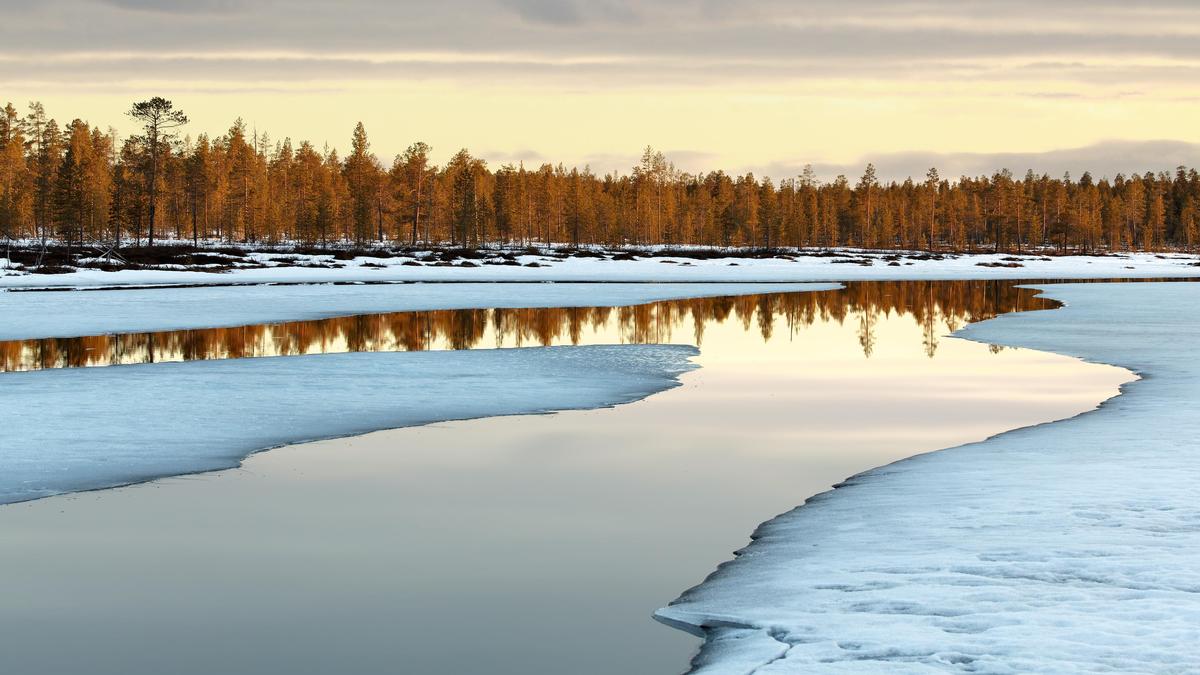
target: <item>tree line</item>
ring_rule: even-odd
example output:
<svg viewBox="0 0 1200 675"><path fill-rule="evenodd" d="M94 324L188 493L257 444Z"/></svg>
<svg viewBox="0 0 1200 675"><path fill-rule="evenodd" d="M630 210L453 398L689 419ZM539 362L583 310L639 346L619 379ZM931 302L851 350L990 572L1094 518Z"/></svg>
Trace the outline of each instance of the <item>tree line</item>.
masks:
<svg viewBox="0 0 1200 675"><path fill-rule="evenodd" d="M858 179L819 180L812 169L779 180L723 172L687 173L649 147L629 173L594 174L590 169L546 163L535 168L511 163L493 169L463 148L441 167L431 162L431 147L417 141L387 165L373 153L363 124L354 128L348 154L287 138L276 141L238 120L220 136L182 136L188 117L163 98L136 103L128 112L143 132L126 138L77 118L62 127L35 101L23 116L10 102L0 114L0 237L75 245L153 245L157 239L320 246L385 242L394 246L577 245L692 245L762 247L853 247L947 251L1019 251L1052 249L1075 252L1196 249L1200 242L1200 176L1194 168L1096 179L1089 173L1058 178L1029 171L1019 177L1005 169L988 176L942 177L934 167L924 177L882 182L871 164Z"/></svg>

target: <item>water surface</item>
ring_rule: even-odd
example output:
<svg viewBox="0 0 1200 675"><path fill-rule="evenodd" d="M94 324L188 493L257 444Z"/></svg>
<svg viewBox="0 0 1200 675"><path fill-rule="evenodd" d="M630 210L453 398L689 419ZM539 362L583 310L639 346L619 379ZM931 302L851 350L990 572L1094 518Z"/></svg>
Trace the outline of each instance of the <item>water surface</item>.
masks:
<svg viewBox="0 0 1200 675"><path fill-rule="evenodd" d="M920 324L922 345L930 357L937 349L938 336L966 323L987 319L1004 312L1046 309L1055 306L1032 291L1002 282L859 282L840 292L772 293L662 301L625 306L594 306L436 310L364 314L303 321L266 323L243 326L0 341L0 372L189 361L357 352L387 352L620 343L657 344L672 342L701 345L708 325L739 321L748 333L753 323L765 343L777 332L795 333L818 322L851 319L859 321L858 337L867 357L873 348L877 317L894 313L909 315Z"/></svg>
<svg viewBox="0 0 1200 675"><path fill-rule="evenodd" d="M11 370L336 351L485 348L517 345L674 342L700 345L699 370L683 375L683 386L640 402L611 409L445 423L291 447L255 456L237 470L0 508L1 651L12 672L173 673L670 673L685 670L694 638L654 623L649 615L743 546L754 526L849 475L908 455L975 440L1006 429L1071 416L1116 393L1127 372L1035 351L996 348L945 336L956 327L1003 312L1048 307L1031 292L996 282L856 283L843 291L750 296L669 302L615 309L484 310L379 315L323 322L105 338L87 350L63 341L11 344L4 365Z"/></svg>

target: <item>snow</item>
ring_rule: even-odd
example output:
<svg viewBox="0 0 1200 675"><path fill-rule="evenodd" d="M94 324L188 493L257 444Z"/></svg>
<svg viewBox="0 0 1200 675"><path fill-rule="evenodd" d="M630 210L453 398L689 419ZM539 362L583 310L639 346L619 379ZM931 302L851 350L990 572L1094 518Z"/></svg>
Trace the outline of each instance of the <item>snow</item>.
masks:
<svg viewBox="0 0 1200 675"><path fill-rule="evenodd" d="M492 282L509 281L676 282L777 282L930 279L1056 279L1200 277L1197 255L1132 253L1123 255L1043 257L1032 255L981 254L944 257L940 260L920 260L921 253L891 253L838 250L795 257L694 259L666 256L623 260L592 258L560 258L550 254L516 256L516 265L490 264L484 261L459 261L448 266L416 261L413 257L376 258L364 256L351 261L337 261L327 255L249 253L247 262L266 267L250 267L221 272L185 271L169 269L124 270L112 272L84 268L67 274L45 275L0 270L0 288L73 288L152 285L420 281ZM282 267L281 258L308 265L339 265L343 267ZM457 266L467 262L476 267Z"/></svg>
<svg viewBox="0 0 1200 675"><path fill-rule="evenodd" d="M649 346L594 346L306 356L160 364L4 374L0 397L5 422L0 427L0 505L62 493L110 487L161 477L230 468L255 451L291 443L450 420L600 407L636 400L678 385L678 375L692 368L693 347L657 345Z"/></svg>
<svg viewBox="0 0 1200 675"><path fill-rule="evenodd" d="M217 286L86 292L36 292L0 293L0 316L9 318L0 323L0 340L26 339L237 326L385 312L475 308L520 308L636 305L661 300L759 293L828 290L840 287L836 284L525 284L457 284L285 285Z"/></svg>
<svg viewBox="0 0 1200 675"><path fill-rule="evenodd" d="M959 334L976 340L1052 351L1126 367L1144 376L1097 410L1063 421L1009 432L979 443L919 456L861 474L760 526L740 555L656 615L660 620L708 638L693 666L696 673L914 673L937 672L1036 673L1179 673L1200 671L1200 416L1195 411L1200 393L1200 285L1192 283L1051 284L1045 293L1068 304L1064 309L1009 315L968 327Z"/></svg>

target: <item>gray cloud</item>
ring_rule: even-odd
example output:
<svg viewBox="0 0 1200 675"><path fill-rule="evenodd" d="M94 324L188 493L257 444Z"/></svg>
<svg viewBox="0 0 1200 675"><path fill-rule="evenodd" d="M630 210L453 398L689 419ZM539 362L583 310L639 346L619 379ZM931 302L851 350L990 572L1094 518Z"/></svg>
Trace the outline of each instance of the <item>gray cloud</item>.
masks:
<svg viewBox="0 0 1200 675"><path fill-rule="evenodd" d="M880 0L862 0L848 9L844 3L751 0L734 4L703 0L454 0L397 3L378 0L344 0L334 3L311 0L202 0L184 3L168 0L45 0L11 7L0 27L0 50L32 54L68 50L195 49L393 50L512 51L564 58L581 54L786 62L801 59L819 64L848 60L870 63L1006 56L1069 63L1077 56L1151 56L1200 58L1200 8L1191 3L1156 0L1135 7L1107 0L1046 3L1029 0L961 2L938 1L885 3Z"/></svg>
<svg viewBox="0 0 1200 675"><path fill-rule="evenodd" d="M628 25L640 22L644 17L634 4L621 0L500 0L501 4L510 8L521 18L530 22L561 26L579 26L601 24L619 24Z"/></svg>
<svg viewBox="0 0 1200 675"><path fill-rule="evenodd" d="M259 51L244 52L215 49L178 52L168 48L126 52L120 50L46 55L0 54L0 85L118 86L132 82L158 81L185 86L190 81L303 83L335 80L349 83L366 81L397 82L435 79L464 83L540 85L569 90L590 91L609 87L657 89L668 86L730 84L771 86L781 93L803 93L789 85L834 80L873 80L934 94L921 73L936 72L936 83L970 85L990 82L1004 85L996 95L1047 100L1109 99L1148 96L1147 85L1161 85L1179 101L1192 96L1200 65L1143 64L1063 65L1034 75L1022 69L949 61L930 61L917 66L903 59L834 59L824 61L810 58L745 60L714 55L691 56L553 55L531 53L440 52L374 53L321 51L301 52L282 46ZM1053 80L1055 89L1037 90ZM1075 92L1061 88L1068 84L1079 87Z"/></svg>
<svg viewBox="0 0 1200 675"><path fill-rule="evenodd" d="M813 168L824 181L843 174L853 181L862 174L867 163L873 162L881 179L901 181L908 177L921 178L932 167L936 167L944 178L991 175L1005 168L1019 176L1031 169L1036 173L1059 177L1068 172L1076 177L1089 170L1095 178L1112 178L1119 174L1172 171L1178 166L1200 166L1200 144L1171 140L1131 141L1112 140L1077 148L1059 149L1043 152L977 153L946 153L912 152L892 153L863 158L850 164L813 163ZM796 176L803 170L804 161L774 163L762 168L761 174L777 177Z"/></svg>
<svg viewBox="0 0 1200 675"><path fill-rule="evenodd" d="M811 163L820 180L831 181L844 174L853 184L862 174L868 162L874 164L880 180L901 182L910 177L922 181L930 167L936 167L943 178L989 176L1006 169L1020 177L1028 170L1058 178L1067 172L1076 178L1089 170L1095 179L1113 178L1118 174L1173 172L1177 166L1200 166L1200 144L1171 140L1129 141L1110 140L1082 147L1058 149L1040 152L976 153L941 153L914 151L873 155L848 163L808 162L803 159L740 167L723 166L723 158L711 152L682 149L664 150L664 156L680 170L695 174L721 169L738 173L752 172L760 178L769 177L776 181L801 174L806 163ZM599 176L610 172L628 174L641 158L639 154L593 154L579 158L548 157L536 151L524 150L512 152L496 150L478 153L494 166L524 161L526 168L535 169L543 163L563 161L567 166L589 166Z"/></svg>
<svg viewBox="0 0 1200 675"><path fill-rule="evenodd" d="M870 83L953 97L957 87L997 84L969 95L1022 97L1039 106L1087 106L1092 99L1159 96L1157 100L1200 101L1200 5L1193 0L1055 0L805 0L452 0L396 2L392 0L0 0L6 15L0 26L0 87L22 94L56 90L111 92L136 90L145 83L169 83L170 91L258 92L317 86L332 91L364 80L395 84L424 80L552 87L557 91L595 91L604 87L641 88L760 85L784 95L805 94L807 84L838 79L869 83L855 95L871 96ZM1163 143L1108 144L1042 154L948 155L903 153L873 158L884 176L920 175L935 163L948 175L989 173L1004 165L1018 173L1029 167L1052 174L1092 167L1097 173L1168 168L1198 160L1195 145ZM583 159L599 171L629 168L637 157L598 156ZM806 158L750 169L776 177L795 174ZM708 170L711 158L680 152L675 162L689 171ZM822 165L822 175L858 174L862 166Z"/></svg>
<svg viewBox="0 0 1200 675"><path fill-rule="evenodd" d="M583 19L583 13L578 4L570 0L504 0L503 4L511 8L521 17L530 21L555 25L571 25L580 23Z"/></svg>
<svg viewBox="0 0 1200 675"><path fill-rule="evenodd" d="M119 9L149 12L159 12L171 14L199 14L211 12L227 12L240 9L240 3L236 0L97 0L100 4L114 7Z"/></svg>
<svg viewBox="0 0 1200 675"><path fill-rule="evenodd" d="M563 59L501 54L355 54L315 53L245 54L216 52L187 54L146 52L137 54L82 54L75 57L0 59L0 82L36 81L83 86L103 86L155 78L179 84L192 80L222 80L230 83L271 81L296 83L337 80L416 81L430 79L527 84L531 81L582 92L605 86L659 88L665 85L706 85L722 81L779 84L813 78L889 77L899 82L910 76L910 66L902 63L864 64L860 62L829 63L813 73L798 72L793 62L768 62L749 67L745 64L703 59L651 59L632 63L622 59L591 58ZM944 66L944 78L977 81L993 76L974 67ZM1137 80L1142 83L1153 77L1150 72L1137 72ZM1033 94L1029 96L1066 96L1066 94Z"/></svg>
<svg viewBox="0 0 1200 675"><path fill-rule="evenodd" d="M543 163L553 161L553 159L536 150L528 149L520 149L512 151L498 150L488 150L478 153L480 157L485 158L494 169L507 164L516 165L522 163L528 168L535 168Z"/></svg>

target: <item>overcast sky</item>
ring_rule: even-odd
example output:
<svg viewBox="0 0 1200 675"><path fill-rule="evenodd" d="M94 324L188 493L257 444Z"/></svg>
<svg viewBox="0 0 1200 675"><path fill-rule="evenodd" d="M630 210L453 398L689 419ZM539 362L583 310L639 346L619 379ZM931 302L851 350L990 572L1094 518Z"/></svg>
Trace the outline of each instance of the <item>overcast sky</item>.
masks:
<svg viewBox="0 0 1200 675"><path fill-rule="evenodd" d="M0 93L19 104L40 98L54 116L128 128L120 113L135 99L164 94L192 115L192 131L221 132L239 115L274 138L289 136L343 147L355 121L365 122L376 152L386 160L415 139L430 142L441 159L464 145L495 163L518 160L590 163L599 171L628 167L647 143L663 150L688 171L722 167L783 177L812 162L822 174L857 173L872 160L886 177L921 174L934 162L947 174L988 173L999 168L1097 174L1166 169L1200 159L1200 2L1164 0L1145 2L1004 0L817 2L681 0L455 0L424 2L279 0L0 0Z"/></svg>

